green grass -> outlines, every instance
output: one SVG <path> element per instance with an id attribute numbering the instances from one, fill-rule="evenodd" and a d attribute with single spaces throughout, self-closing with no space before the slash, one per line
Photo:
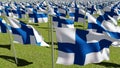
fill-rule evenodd
<path id="1" fill-rule="evenodd" d="M 11 47 L 10 42 L 9 34 L 6 34 L 0 33 L 0 40 L 1 38 L 0 43 L 0 68 L 52 68 L 51 49 L 51 47 L 43 47 L 32 45 L 15 44 L 14 45 L 16 50 L 18 61 L 18 67 L 15 63 L 13 51 L 12 45 Z M 55 68 L 118 68 L 116 67 L 120 68 L 120 56 L 119 52 L 120 48 L 112 47 L 110 47 L 110 59 L 109 61 L 105 61 L 98 64 L 89 64 L 84 66 L 74 65 L 67 66 L 58 64 L 55 63 L 57 59 L 58 55 L 57 45 L 55 44 L 54 49 L 54 58 L 55 56 L 54 60 Z M 29 24 L 32 25 L 39 31 L 39 32 L 44 38 L 45 41 L 49 43 L 50 38 L 48 37 L 50 37 L 50 33 L 47 31 L 49 31 L 48 27 L 48 23 L 40 23 L 39 25 L 33 24 Z M 79 24 L 81 23 L 75 23 L 75 27 L 78 28 L 83 29 L 83 25 L 84 25 L 83 23 Z M 55 30 L 54 32 L 54 44 L 55 42 L 56 44 L 56 39 Z M 26 23 L 28 22 L 24 19 L 21 19 L 21 20 L 26 22 Z M 86 25 L 84 28 L 85 28 L 88 26 Z"/>

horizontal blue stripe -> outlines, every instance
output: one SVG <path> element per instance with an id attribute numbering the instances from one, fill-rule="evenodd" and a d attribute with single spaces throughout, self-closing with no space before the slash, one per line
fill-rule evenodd
<path id="1" fill-rule="evenodd" d="M 60 16 L 66 17 L 66 14 L 64 13 L 60 13 L 59 12 Z"/>
<path id="2" fill-rule="evenodd" d="M 61 51 L 69 53 L 75 53 L 73 52 L 77 49 L 76 48 L 75 44 L 69 43 L 62 43 L 58 42 L 58 50 Z"/>
<path id="3" fill-rule="evenodd" d="M 34 8 L 31 6 L 26 6 L 26 8 Z"/>
<path id="4" fill-rule="evenodd" d="M 29 17 L 32 18 L 36 17 L 37 18 L 44 18 L 49 16 L 46 14 L 29 14 Z"/>
<path id="5" fill-rule="evenodd" d="M 11 11 L 15 14 L 18 14 L 18 11 L 17 10 L 13 10 Z"/>
<path id="6" fill-rule="evenodd" d="M 37 18 L 44 18 L 49 16 L 46 14 L 37 14 Z"/>
<path id="7" fill-rule="evenodd" d="M 112 38 L 119 39 L 120 39 L 120 33 L 116 32 L 107 31 L 106 29 L 106 32 L 108 32 Z"/>
<path id="8" fill-rule="evenodd" d="M 102 33 L 104 30 L 105 32 L 104 27 L 103 29 L 100 25 L 93 23 L 88 23 L 88 29 L 95 29 L 98 33 Z"/>
<path id="9" fill-rule="evenodd" d="M 118 14 L 114 12 L 113 8 L 112 10 L 108 12 L 108 11 L 104 13 L 106 14 L 112 16 L 110 17 L 117 16 L 118 16 Z"/>
<path id="10" fill-rule="evenodd" d="M 75 17 L 74 13 L 69 13 L 70 18 L 71 17 Z"/>

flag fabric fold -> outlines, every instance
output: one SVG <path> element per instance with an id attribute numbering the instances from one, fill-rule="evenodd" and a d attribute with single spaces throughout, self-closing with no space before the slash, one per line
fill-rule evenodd
<path id="1" fill-rule="evenodd" d="M 25 23 L 13 18 L 9 17 L 8 18 L 9 22 L 10 20 L 10 25 L 12 33 L 14 37 L 14 41 L 17 42 L 24 44 L 32 44 L 40 46 L 50 46 L 48 44 L 44 42 L 42 36 L 38 34 L 38 33 L 32 26 L 28 25 L 25 24 Z"/>

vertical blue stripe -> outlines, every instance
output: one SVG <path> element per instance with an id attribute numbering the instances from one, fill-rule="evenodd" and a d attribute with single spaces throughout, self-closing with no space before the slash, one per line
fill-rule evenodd
<path id="1" fill-rule="evenodd" d="M 31 43 L 30 38 L 31 35 L 34 35 L 32 28 L 30 28 L 27 26 L 25 26 L 27 25 L 22 22 L 18 23 L 22 26 L 19 28 L 15 28 L 11 27 L 13 35 L 14 34 L 16 34 L 21 36 L 23 40 L 23 44 L 30 44 Z"/>
<path id="2" fill-rule="evenodd" d="M 0 18 L 0 22 L 1 32 L 3 33 L 7 33 L 7 25 L 2 22 L 2 20 L 4 19 Z"/>

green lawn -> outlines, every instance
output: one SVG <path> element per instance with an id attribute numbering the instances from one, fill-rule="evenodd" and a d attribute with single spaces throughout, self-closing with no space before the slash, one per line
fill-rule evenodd
<path id="1" fill-rule="evenodd" d="M 15 44 L 14 43 L 15 47 L 17 54 L 18 61 L 18 65 L 15 64 L 14 56 L 13 52 L 13 48 L 11 47 L 10 42 L 9 34 L 6 34 L 0 33 L 0 39 L 1 37 L 0 44 L 0 68 L 52 68 L 52 62 L 51 51 L 51 47 L 42 47 L 34 45 L 25 45 L 19 44 Z M 60 65 L 55 63 L 57 59 L 58 54 L 56 39 L 55 30 L 54 33 L 54 42 L 55 44 L 54 49 L 55 59 L 54 57 L 55 68 L 120 68 L 120 53 L 119 55 L 120 51 L 119 52 L 120 48 L 112 47 L 111 45 L 110 50 L 110 59 L 109 61 L 105 61 L 101 63 L 97 64 L 89 64 L 84 66 L 74 65 L 67 66 L 63 65 Z M 49 40 L 50 40 L 50 33 L 47 31 L 49 31 L 48 27 L 48 23 L 41 23 L 38 25 L 34 24 L 30 24 L 32 25 L 37 29 L 44 38 L 44 39 L 47 43 L 51 44 Z M 83 28 L 83 24 L 81 24 L 75 23 L 75 27 L 78 28 L 84 29 Z M 22 20 L 26 22 L 28 21 L 24 20 Z"/>

